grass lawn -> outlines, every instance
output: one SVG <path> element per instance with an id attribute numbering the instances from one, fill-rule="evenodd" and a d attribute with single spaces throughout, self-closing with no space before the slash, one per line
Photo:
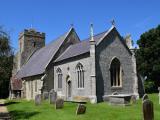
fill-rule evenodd
<path id="1" fill-rule="evenodd" d="M 65 101 L 64 108 L 59 110 L 55 110 L 54 105 L 50 105 L 48 101 L 44 101 L 41 106 L 36 106 L 34 105 L 34 101 L 18 100 L 8 100 L 6 103 L 8 109 L 13 117 L 14 120 L 23 120 L 27 119 L 32 120 L 142 120 L 142 106 L 141 99 L 140 99 L 137 104 L 136 104 L 129 106 L 123 107 L 125 106 L 112 106 L 107 104 L 109 103 L 102 102 L 104 103 L 92 104 L 89 103 L 85 106 L 87 106 L 86 114 L 82 115 L 76 115 L 76 111 L 77 105 L 76 103 L 66 103 Z M 160 120 L 160 106 L 158 103 L 158 94 L 150 94 L 149 97 L 154 103 L 154 110 L 155 120 Z"/>

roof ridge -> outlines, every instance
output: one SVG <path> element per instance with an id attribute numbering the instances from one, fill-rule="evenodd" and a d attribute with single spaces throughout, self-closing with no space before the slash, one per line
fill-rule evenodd
<path id="1" fill-rule="evenodd" d="M 83 42 L 87 42 L 90 37 L 87 38 L 79 41 L 81 42 L 77 43 L 76 43 L 71 46 L 73 46 L 79 44 L 81 44 Z M 93 37 L 96 37 L 97 36 L 105 33 L 109 31 L 107 30 L 105 31 L 104 31 L 94 35 Z"/>
<path id="2" fill-rule="evenodd" d="M 69 46 L 61 55 L 57 57 L 58 58 L 54 60 L 55 63 L 58 59 L 59 58 L 65 54 L 69 49 L 70 48 L 74 45 L 76 44 L 73 44 Z"/>
<path id="3" fill-rule="evenodd" d="M 108 35 L 115 27 L 116 26 L 113 26 L 108 30 L 106 32 L 101 38 L 98 42 L 97 45 L 104 39 L 104 37 Z"/>
<path id="4" fill-rule="evenodd" d="M 59 47 L 62 46 L 63 43 L 66 39 L 69 34 L 73 29 L 74 28 L 70 28 L 68 32 L 67 31 L 65 35 L 64 33 L 64 37 L 63 35 L 64 38 L 60 44 Z M 46 65 L 45 68 L 46 69 L 50 62 L 53 58 L 55 56 L 54 54 Z M 55 52 L 55 54 L 56 54 L 59 49 L 58 48 Z M 60 37 L 56 40 L 58 41 L 58 40 Z M 53 41 L 53 43 L 54 43 L 54 42 Z"/>
<path id="5" fill-rule="evenodd" d="M 95 37 L 102 34 L 107 32 L 109 30 L 106 30 L 104 31 L 96 34 L 92 37 Z M 82 40 L 83 41 L 88 40 L 90 37 L 87 38 Z"/>
<path id="6" fill-rule="evenodd" d="M 45 47 L 46 47 L 55 42 L 58 41 L 59 38 L 65 36 L 68 32 L 68 31 L 64 33 L 55 38 L 48 43 Z"/>

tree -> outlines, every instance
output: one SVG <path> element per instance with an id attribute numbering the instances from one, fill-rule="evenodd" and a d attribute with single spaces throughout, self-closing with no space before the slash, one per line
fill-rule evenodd
<path id="1" fill-rule="evenodd" d="M 4 98 L 8 97 L 9 93 L 9 83 L 12 72 L 13 57 L 13 53 L 10 45 L 10 37 L 7 33 L 7 32 L 4 31 L 2 27 L 0 27 L 0 98 Z"/>
<path id="2" fill-rule="evenodd" d="M 150 30 L 146 32 L 141 35 L 139 41 L 138 39 L 137 43 L 139 46 L 139 51 L 138 49 L 136 53 L 137 65 L 137 69 L 140 74 L 145 77 L 147 82 L 153 82 L 156 90 L 159 85 L 160 87 L 160 25 L 155 28 L 151 29 Z M 153 86 L 152 84 L 152 88 L 153 90 Z"/>

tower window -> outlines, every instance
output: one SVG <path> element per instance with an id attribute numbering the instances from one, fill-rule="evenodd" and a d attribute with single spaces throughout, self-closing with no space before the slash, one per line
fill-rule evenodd
<path id="1" fill-rule="evenodd" d="M 36 42 L 33 42 L 33 47 L 37 46 L 36 45 Z"/>

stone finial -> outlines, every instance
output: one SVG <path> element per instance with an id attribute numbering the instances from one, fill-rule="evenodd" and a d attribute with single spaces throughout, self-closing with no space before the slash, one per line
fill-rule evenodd
<path id="1" fill-rule="evenodd" d="M 115 26 L 115 20 L 113 18 L 111 21 L 112 26 Z"/>
<path id="2" fill-rule="evenodd" d="M 72 23 L 70 25 L 72 29 L 74 26 L 74 24 Z"/>
<path id="3" fill-rule="evenodd" d="M 90 27 L 90 37 L 91 37 L 90 41 L 94 41 L 93 34 L 94 34 L 93 31 L 93 24 L 91 22 Z"/>
<path id="4" fill-rule="evenodd" d="M 132 49 L 133 48 L 132 43 L 131 34 L 127 34 L 125 38 L 125 42 L 129 49 Z"/>

